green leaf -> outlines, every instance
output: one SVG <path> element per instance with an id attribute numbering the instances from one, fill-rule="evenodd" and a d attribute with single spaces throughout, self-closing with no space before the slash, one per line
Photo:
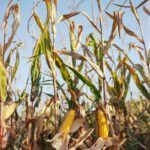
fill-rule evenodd
<path id="1" fill-rule="evenodd" d="M 0 62 L 0 99 L 1 101 L 5 101 L 7 93 L 7 89 L 6 91 L 7 85 L 6 72 L 6 70 L 1 61 Z"/>
<path id="2" fill-rule="evenodd" d="M 98 100 L 101 98 L 99 90 L 98 90 L 92 82 L 78 71 L 75 69 L 71 67 L 66 65 L 70 70 L 72 70 L 77 77 L 90 88 L 91 92 L 95 95 L 97 101 Z"/>
<path id="3" fill-rule="evenodd" d="M 127 64 L 126 65 L 127 67 L 134 80 L 134 81 L 138 88 L 145 97 L 149 100 L 150 100 L 150 94 L 141 81 L 133 68 Z"/>
<path id="4" fill-rule="evenodd" d="M 64 80 L 65 81 L 66 81 L 69 87 L 69 88 L 74 89 L 74 85 L 73 80 L 72 80 L 70 75 L 64 63 L 60 57 L 55 53 L 55 57 L 56 65 L 59 69 L 59 71 L 60 71 L 62 76 Z"/>
<path id="5" fill-rule="evenodd" d="M 135 67 L 138 71 L 142 77 L 144 81 L 145 85 L 146 83 L 149 88 L 150 88 L 150 79 L 149 72 L 147 66 L 143 66 L 140 64 L 135 64 Z"/>
<path id="6" fill-rule="evenodd" d="M 24 100 L 25 100 L 28 94 L 26 92 L 27 86 L 27 82 L 26 85 L 21 94 L 20 95 L 18 94 L 19 97 L 17 103 L 18 101 L 19 106 L 23 101 Z M 28 83 L 28 80 L 27 81 Z"/>
<path id="7" fill-rule="evenodd" d="M 113 74 L 112 78 L 113 76 L 114 86 L 114 90 L 116 94 L 116 96 L 120 97 L 122 91 L 121 90 L 122 86 L 121 88 L 121 85 L 119 81 L 119 78 L 116 71 L 115 72 L 114 70 Z"/>
<path id="8" fill-rule="evenodd" d="M 13 51 L 11 50 L 5 62 L 6 69 L 9 65 L 12 57 Z"/>
<path id="9" fill-rule="evenodd" d="M 17 50 L 16 52 L 16 61 L 14 67 L 13 67 L 12 80 L 13 81 L 14 77 L 15 79 L 16 74 L 19 64 L 19 54 Z"/>
<path id="10" fill-rule="evenodd" d="M 54 95 L 48 93 L 42 92 L 44 94 L 50 97 L 53 97 Z"/>
<path id="11" fill-rule="evenodd" d="M 131 78 L 131 74 L 129 73 L 126 78 L 125 81 L 124 85 L 125 87 L 124 96 L 123 94 L 123 99 L 125 99 L 127 95 L 129 88 L 129 86 Z"/>
<path id="12" fill-rule="evenodd" d="M 94 34 L 92 32 L 87 38 L 87 40 L 91 40 L 90 43 L 90 44 L 92 47 L 96 58 L 98 59 L 98 49 L 96 43 L 96 39 L 95 41 Z"/>
<path id="13" fill-rule="evenodd" d="M 32 85 L 31 90 L 31 101 L 34 101 L 37 95 L 38 95 L 40 82 L 41 75 L 40 71 L 41 67 L 40 56 L 39 56 L 41 52 L 40 47 L 41 46 L 37 43 L 35 47 L 33 56 L 35 56 L 31 59 L 33 59 L 31 65 L 31 81 Z"/>

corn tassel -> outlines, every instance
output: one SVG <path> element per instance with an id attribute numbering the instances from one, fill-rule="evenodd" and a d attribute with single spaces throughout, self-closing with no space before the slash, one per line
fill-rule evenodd
<path id="1" fill-rule="evenodd" d="M 68 134 L 70 131 L 70 129 L 74 120 L 76 113 L 76 111 L 72 109 L 68 112 L 68 113 L 60 129 L 60 132 L 66 134 Z"/>
<path id="2" fill-rule="evenodd" d="M 99 137 L 104 138 L 102 139 L 106 139 L 108 136 L 109 132 L 109 128 L 106 116 L 106 114 L 104 113 L 105 112 L 100 109 L 98 109 L 97 113 L 97 117 L 98 129 L 98 133 Z"/>

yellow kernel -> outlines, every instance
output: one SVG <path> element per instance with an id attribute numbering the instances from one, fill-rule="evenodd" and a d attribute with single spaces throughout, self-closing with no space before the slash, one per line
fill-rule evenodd
<path id="1" fill-rule="evenodd" d="M 99 137 L 103 138 L 104 139 L 108 137 L 109 132 L 109 128 L 106 116 L 106 114 L 104 113 L 105 112 L 99 109 L 97 112 L 97 117 L 98 127 L 98 131 Z"/>
<path id="2" fill-rule="evenodd" d="M 66 117 L 63 123 L 62 124 L 61 129 L 60 127 L 60 132 L 67 134 L 70 132 L 70 129 L 74 120 L 76 113 L 76 111 L 72 109 L 71 109 L 66 116 Z"/>

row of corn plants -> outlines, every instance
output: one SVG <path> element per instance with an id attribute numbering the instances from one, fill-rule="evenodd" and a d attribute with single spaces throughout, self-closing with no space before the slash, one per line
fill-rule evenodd
<path id="1" fill-rule="evenodd" d="M 3 33 L 1 37 L 0 52 L 0 149 L 29 150 L 46 150 L 50 149 L 63 150 L 82 150 L 86 149 L 90 150 L 111 149 L 150 149 L 149 141 L 150 121 L 150 114 L 149 110 L 150 106 L 150 50 L 148 50 L 144 38 L 141 20 L 137 9 L 143 9 L 145 15 L 150 16 L 149 10 L 146 5 L 148 1 L 144 0 L 136 6 L 132 0 L 125 1 L 122 5 L 113 3 L 113 1 L 108 2 L 107 9 L 103 8 L 100 0 L 96 1 L 98 12 L 98 23 L 89 17 L 85 12 L 77 11 L 62 15 L 57 19 L 58 0 L 46 0 L 35 2 L 31 16 L 29 20 L 28 29 L 30 32 L 30 24 L 32 20 L 38 27 L 40 32 L 36 40 L 32 55 L 29 59 L 30 63 L 30 75 L 24 88 L 20 93 L 14 89 L 16 75 L 20 60 L 19 50 L 23 44 L 21 41 L 15 42 L 14 38 L 20 23 L 20 8 L 19 3 L 15 4 L 10 0 L 7 7 L 2 24 Z M 63 48 L 58 50 L 56 45 L 57 35 L 56 23 L 66 23 L 68 26 L 70 44 L 70 48 Z M 115 41 L 123 38 L 123 33 L 137 43 L 130 42 L 128 46 L 138 54 L 140 62 L 133 62 L 129 55 L 128 50 L 124 49 Z M 139 29 L 139 34 L 132 31 L 123 21 L 124 13 L 123 9 L 127 9 L 135 20 Z M 126 100 L 129 93 L 131 80 L 132 80 L 142 96 L 140 101 L 131 102 Z M 84 41 L 83 37 L 84 29 L 82 24 L 77 26 L 74 20 L 74 17 L 84 17 L 94 31 L 86 36 Z M 46 18 L 44 23 L 36 11 L 41 3 L 44 3 L 46 8 Z M 105 29 L 104 16 L 108 17 L 112 23 L 112 26 L 108 38 L 105 37 Z M 12 31 L 10 35 L 6 31 L 12 14 Z M 118 8 L 112 13 L 109 12 L 109 8 L 114 5 Z M 46 72 L 43 71 L 43 61 L 46 68 Z M 113 50 L 116 54 L 116 59 L 112 55 Z M 46 87 L 47 93 L 43 92 L 43 87 Z M 26 90 L 30 86 L 30 91 Z M 44 105 L 40 104 L 44 101 Z M 22 108 L 21 112 L 18 108 Z M 46 99 L 42 99 L 46 96 Z"/>

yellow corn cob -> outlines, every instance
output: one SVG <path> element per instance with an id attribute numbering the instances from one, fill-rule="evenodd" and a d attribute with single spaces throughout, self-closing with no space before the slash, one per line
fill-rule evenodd
<path id="1" fill-rule="evenodd" d="M 98 109 L 97 114 L 98 129 L 99 138 L 100 137 L 104 139 L 108 137 L 109 132 L 109 128 L 106 116 L 106 114 L 104 113 L 105 112 L 100 109 Z"/>
<path id="2" fill-rule="evenodd" d="M 68 134 L 70 131 L 70 129 L 74 120 L 76 113 L 76 111 L 72 109 L 68 112 L 68 113 L 60 129 L 60 132 L 63 133 Z"/>

